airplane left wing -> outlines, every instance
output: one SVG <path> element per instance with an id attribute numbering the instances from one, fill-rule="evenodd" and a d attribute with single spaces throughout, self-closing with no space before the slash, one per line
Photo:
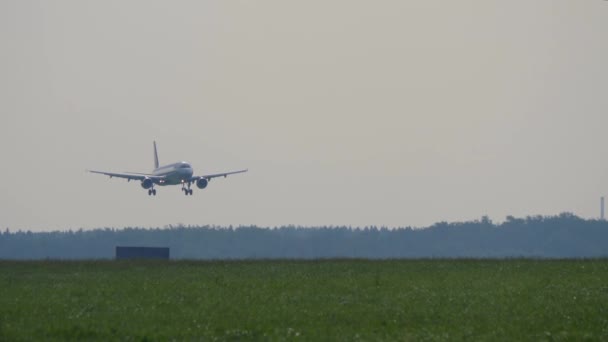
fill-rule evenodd
<path id="1" fill-rule="evenodd" d="M 244 170 L 233 171 L 222 173 L 211 174 L 199 176 L 195 176 L 191 177 L 192 181 L 196 181 L 199 179 L 205 179 L 209 180 L 213 178 L 220 177 L 226 177 L 229 175 L 247 172 L 249 170 L 247 169 L 242 169 Z"/>

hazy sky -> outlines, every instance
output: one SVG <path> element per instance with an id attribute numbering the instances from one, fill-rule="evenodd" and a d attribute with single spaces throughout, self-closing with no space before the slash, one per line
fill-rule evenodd
<path id="1" fill-rule="evenodd" d="M 551 215 L 566 211 L 585 217 L 599 216 L 599 197 L 608 193 L 608 2 L 599 0 L 355 1 L 351 0 L 163 1 L 0 1 L 0 228 L 42 230 L 135 226 L 162 227 L 169 224 L 346 225 L 425 226 L 441 220 L 454 221 L 476 219 L 485 214 L 500 222 L 507 215 Z M 153 168 L 152 140 L 158 140 L 160 164 L 188 160 L 199 174 L 249 168 L 249 173 L 212 181 L 208 188 L 186 198 L 177 186 L 158 188 L 158 196 L 150 198 L 138 183 L 86 173 L 84 169 L 147 172 Z"/>

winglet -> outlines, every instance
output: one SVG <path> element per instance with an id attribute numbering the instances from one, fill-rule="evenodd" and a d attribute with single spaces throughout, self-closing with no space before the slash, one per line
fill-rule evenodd
<path id="1" fill-rule="evenodd" d="M 154 140 L 153 144 L 154 148 L 154 167 L 156 170 L 159 166 L 158 156 L 157 151 L 156 143 Z"/>

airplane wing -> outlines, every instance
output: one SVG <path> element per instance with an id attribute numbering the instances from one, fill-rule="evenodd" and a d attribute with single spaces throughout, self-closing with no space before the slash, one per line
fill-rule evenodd
<path id="1" fill-rule="evenodd" d="M 87 170 L 92 173 L 102 174 L 111 177 L 124 178 L 130 181 L 131 180 L 142 180 L 146 178 L 152 179 L 154 181 L 158 181 L 163 179 L 163 177 L 156 176 L 148 174 L 128 173 L 119 173 L 105 172 L 103 171 Z"/>
<path id="2" fill-rule="evenodd" d="M 222 173 L 211 174 L 198 176 L 194 176 L 193 175 L 192 180 L 195 181 L 199 179 L 205 179 L 209 180 L 213 178 L 220 177 L 226 177 L 229 175 L 240 173 L 243 173 L 248 171 L 248 169 L 242 169 L 244 170 L 233 171 Z"/>

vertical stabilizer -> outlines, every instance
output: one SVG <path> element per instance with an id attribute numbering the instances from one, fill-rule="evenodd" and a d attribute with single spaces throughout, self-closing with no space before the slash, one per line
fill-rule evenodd
<path id="1" fill-rule="evenodd" d="M 156 143 L 155 141 L 153 142 L 154 148 L 154 167 L 155 169 L 159 168 L 159 163 L 157 151 Z"/>

